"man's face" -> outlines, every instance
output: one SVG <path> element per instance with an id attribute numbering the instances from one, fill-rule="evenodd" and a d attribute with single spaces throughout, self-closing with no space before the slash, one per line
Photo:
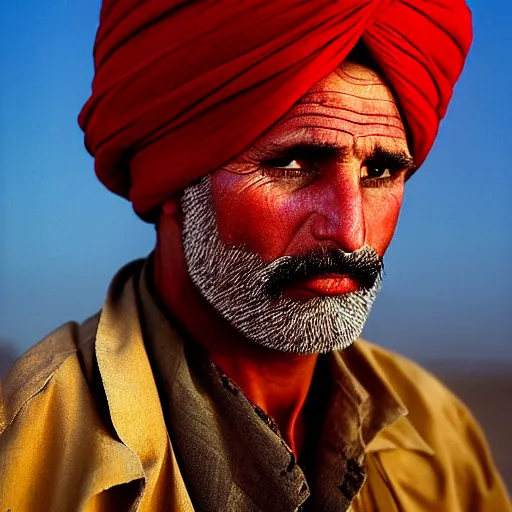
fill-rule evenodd
<path id="1" fill-rule="evenodd" d="M 347 62 L 310 90 L 279 123 L 238 158 L 186 190 L 183 198 L 184 218 L 183 244 L 190 276 L 205 298 L 247 338 L 271 348 L 298 353 L 325 352 L 346 347 L 359 336 L 379 287 L 382 258 L 392 238 L 402 202 L 405 174 L 413 165 L 399 112 L 391 93 L 379 76 L 364 66 Z"/>

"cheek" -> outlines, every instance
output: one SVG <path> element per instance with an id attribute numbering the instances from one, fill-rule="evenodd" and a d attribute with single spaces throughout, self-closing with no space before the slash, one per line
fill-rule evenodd
<path id="1" fill-rule="evenodd" d="M 232 246 L 238 246 L 242 245 L 248 250 L 259 255 L 264 261 L 269 262 L 283 255 L 295 233 L 299 228 L 303 217 L 296 201 L 291 201 L 291 193 L 267 183 L 265 179 L 258 175 L 250 176 L 242 176 L 222 170 L 212 174 L 212 193 L 220 239 L 226 244 Z"/>
<path id="2" fill-rule="evenodd" d="M 392 188 L 383 190 L 377 189 L 368 189 L 363 191 L 364 210 L 366 230 L 366 243 L 375 249 L 380 256 L 384 255 L 392 239 L 397 223 L 403 199 L 403 192 L 404 188 L 403 184 L 398 184 Z"/>

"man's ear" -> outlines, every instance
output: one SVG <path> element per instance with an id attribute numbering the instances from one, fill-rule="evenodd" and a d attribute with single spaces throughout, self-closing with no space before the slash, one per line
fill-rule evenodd
<path id="1" fill-rule="evenodd" d="M 176 216 L 179 212 L 181 205 L 180 197 L 174 196 L 165 201 L 162 206 L 162 211 L 164 215 L 172 216 Z"/>
<path id="2" fill-rule="evenodd" d="M 181 206 L 181 195 L 176 195 L 166 200 L 162 205 L 162 214 L 166 216 L 175 218 L 179 222 L 181 226 L 183 222 L 183 214 Z"/>

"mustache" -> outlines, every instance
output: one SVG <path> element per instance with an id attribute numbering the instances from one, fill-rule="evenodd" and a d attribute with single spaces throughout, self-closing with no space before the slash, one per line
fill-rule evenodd
<path id="1" fill-rule="evenodd" d="M 274 262 L 273 268 L 269 270 L 264 285 L 264 292 L 271 297 L 277 297 L 283 292 L 286 286 L 298 281 L 333 274 L 348 275 L 356 280 L 364 291 L 370 290 L 381 277 L 384 269 L 383 261 L 372 247 L 367 246 L 359 250 L 349 253 L 330 247 L 323 247 L 307 254 L 287 256 L 280 258 Z"/>

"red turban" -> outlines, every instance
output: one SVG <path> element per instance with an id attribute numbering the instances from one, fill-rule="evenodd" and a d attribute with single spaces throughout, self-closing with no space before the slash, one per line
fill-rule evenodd
<path id="1" fill-rule="evenodd" d="M 364 44 L 397 97 L 411 136 L 412 148 L 418 166 L 424 161 L 432 145 L 452 94 L 453 87 L 461 72 L 472 39 L 471 14 L 463 0 L 103 0 L 94 54 L 95 70 L 92 95 L 81 112 L 79 122 L 85 133 L 85 145 L 94 157 L 97 176 L 112 191 L 130 199 L 135 210 L 143 216 L 174 193 L 234 158 L 286 113 L 301 96 L 342 62 L 360 39 Z"/>

